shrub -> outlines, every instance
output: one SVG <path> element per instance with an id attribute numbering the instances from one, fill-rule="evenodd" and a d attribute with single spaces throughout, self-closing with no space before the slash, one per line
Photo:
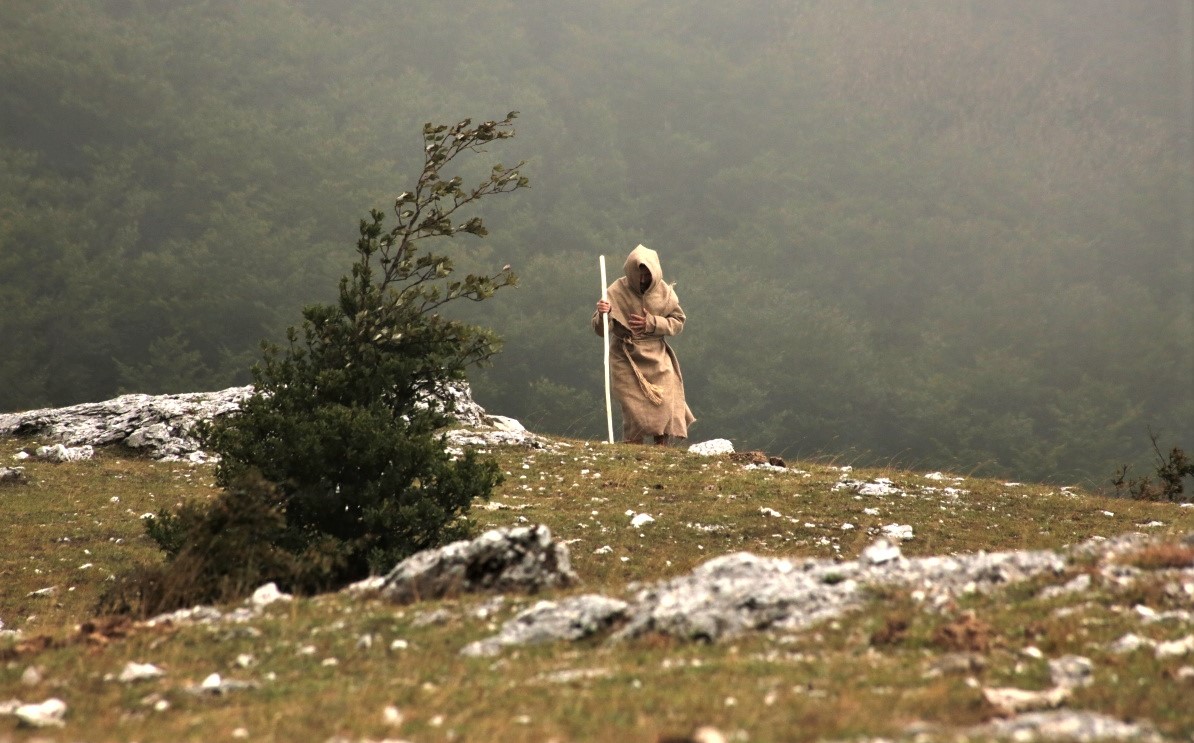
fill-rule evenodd
<path id="1" fill-rule="evenodd" d="M 116 586 L 101 597 L 99 608 L 102 613 L 127 613 L 148 616 L 198 604 L 218 603 L 241 597 L 267 581 L 299 578 L 306 566 L 318 563 L 287 549 L 285 543 L 286 524 L 281 493 L 273 484 L 259 477 L 245 477 L 234 486 L 224 489 L 212 503 L 200 505 L 186 502 L 174 512 L 163 511 L 154 519 L 148 519 L 147 533 L 166 551 L 166 563 L 159 565 L 142 567 L 118 578 Z"/>
<path id="2" fill-rule="evenodd" d="M 1128 465 L 1124 465 L 1117 471 L 1112 483 L 1118 495 L 1126 495 L 1135 499 L 1157 501 L 1180 501 L 1188 499 L 1184 496 L 1184 478 L 1194 476 L 1194 465 L 1181 448 L 1174 446 L 1167 456 L 1162 454 L 1158 441 L 1158 436 L 1149 432 L 1157 462 L 1155 471 L 1159 481 L 1155 482 L 1148 476 L 1137 479 L 1127 479 Z"/>
<path id="3" fill-rule="evenodd" d="M 473 500 L 487 498 L 501 477 L 495 464 L 469 453 L 454 462 L 437 432 L 450 420 L 449 386 L 464 379 L 466 367 L 488 360 L 498 348 L 493 332 L 441 316 L 441 306 L 459 300 L 482 301 L 516 280 L 508 265 L 492 275 L 469 275 L 457 281 L 450 258 L 421 250 L 422 241 L 465 233 L 483 237 L 487 232 L 480 217 L 458 218 L 459 209 L 486 196 L 514 191 L 529 183 L 516 169 L 496 165 L 479 185 L 465 190 L 459 177 L 443 180 L 440 169 L 460 155 L 514 135 L 511 112 L 503 121 L 424 126 L 424 167 L 413 190 L 401 193 L 394 202 L 396 224 L 387 230 L 383 213 L 375 209 L 361 222 L 352 274 L 340 279 L 338 304 L 307 306 L 300 329 L 290 328 L 286 347 L 263 343 L 263 360 L 253 369 L 255 392 L 236 415 L 199 429 L 206 448 L 220 456 L 216 479 L 226 492 L 210 506 L 185 506 L 148 521 L 148 533 L 167 554 L 165 584 L 190 583 L 193 600 L 209 596 L 230 597 L 272 579 L 288 590 L 320 591 L 385 570 L 412 553 L 465 536 L 472 528 L 466 517 Z"/>

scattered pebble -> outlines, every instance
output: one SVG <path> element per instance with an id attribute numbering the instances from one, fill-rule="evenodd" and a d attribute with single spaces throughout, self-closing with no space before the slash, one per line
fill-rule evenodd
<path id="1" fill-rule="evenodd" d="M 150 663 L 139 663 L 130 661 L 126 665 L 117 678 L 120 682 L 129 683 L 157 678 L 164 675 L 164 671 L 158 667 Z"/>
<path id="2" fill-rule="evenodd" d="M 40 728 L 45 727 L 62 727 L 66 724 L 64 719 L 68 706 L 61 700 L 57 698 L 51 698 L 37 704 L 23 704 L 15 708 L 13 713 L 23 725 Z"/>
<path id="3" fill-rule="evenodd" d="M 882 534 L 890 539 L 905 541 L 915 538 L 912 525 L 904 525 L 893 523 L 882 526 L 880 530 Z"/>
<path id="4" fill-rule="evenodd" d="M 638 528 L 650 523 L 654 523 L 655 519 L 647 513 L 640 513 L 633 516 L 630 523 L 631 527 Z"/>
<path id="5" fill-rule="evenodd" d="M 405 717 L 398 707 L 392 705 L 384 707 L 382 716 L 384 723 L 392 727 L 400 726 L 404 721 Z"/>

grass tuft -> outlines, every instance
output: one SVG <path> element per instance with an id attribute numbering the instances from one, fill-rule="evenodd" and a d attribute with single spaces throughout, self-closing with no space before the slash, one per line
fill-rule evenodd
<path id="1" fill-rule="evenodd" d="M 976 684 L 1039 689 L 1050 685 L 1046 658 L 1078 653 L 1096 665 L 1096 684 L 1074 692 L 1072 707 L 1151 722 L 1165 735 L 1180 739 L 1194 729 L 1187 658 L 1157 658 L 1153 652 L 1113 653 L 1110 645 L 1130 631 L 1161 643 L 1189 635 L 1191 550 L 1180 539 L 1194 529 L 1194 511 L 1171 503 L 1117 500 L 1084 491 L 886 468 L 844 470 L 834 462 L 789 460 L 781 471 L 729 458 L 702 458 L 674 449 L 560 440 L 548 449 L 497 448 L 492 452 L 507 479 L 472 515 L 480 529 L 541 522 L 569 546 L 580 586 L 535 596 L 465 596 L 401 606 L 331 594 L 274 604 L 255 620 L 240 624 L 156 626 L 96 617 L 97 600 L 114 594 L 115 577 L 161 564 L 140 516 L 215 497 L 210 467 L 156 462 L 102 449 L 93 461 L 56 464 L 25 460 L 27 482 L 0 489 L 7 528 L 0 530 L 0 622 L 21 637 L 0 636 L 0 699 L 42 700 L 55 695 L 69 704 L 64 740 L 226 740 L 242 729 L 256 741 L 353 740 L 650 741 L 712 726 L 731 739 L 756 742 L 905 737 L 933 729 L 947 737 L 992 715 Z M 908 525 L 915 536 L 900 545 L 906 556 L 1028 549 L 1060 549 L 1100 536 L 1147 530 L 1163 544 L 1126 553 L 1122 563 L 1143 572 L 1130 582 L 1100 578 L 1097 560 L 1075 560 L 1066 573 L 933 607 L 906 590 L 876 588 L 864 608 L 802 631 L 757 633 L 707 645 L 656 634 L 615 644 L 598 637 L 575 643 L 509 648 L 496 658 L 464 658 L 458 653 L 537 601 L 587 592 L 632 599 L 635 587 L 682 575 L 711 558 L 740 551 L 790 559 L 853 559 L 890 524 Z M 115 680 L 128 662 L 155 663 L 165 675 L 133 684 Z M 195 693 L 193 689 L 212 673 L 247 686 L 221 695 Z M 1093 576 L 1089 590 L 1041 598 L 1041 591 L 1086 574 Z M 893 491 L 875 496 L 841 486 L 844 479 L 870 484 L 886 476 Z M 0 439 L 1 461 L 43 441 Z M 28 735 L 11 716 L 0 716 L 0 740 Z M 1139 604 L 1179 618 L 1144 624 Z M 637 513 L 655 519 L 634 528 Z"/>

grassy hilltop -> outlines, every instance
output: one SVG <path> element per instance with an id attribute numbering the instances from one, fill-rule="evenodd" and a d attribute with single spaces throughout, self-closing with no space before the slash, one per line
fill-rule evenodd
<path id="1" fill-rule="evenodd" d="M 1111 644 L 1129 632 L 1158 641 L 1181 639 L 1193 630 L 1191 618 L 1144 623 L 1147 613 L 1194 609 L 1194 549 L 1180 540 L 1194 529 L 1194 507 L 1112 499 L 1074 489 L 895 470 L 853 470 L 852 480 L 891 479 L 891 494 L 865 496 L 840 487 L 844 463 L 789 462 L 786 471 L 747 468 L 735 457 L 704 458 L 680 451 L 556 439 L 547 449 L 495 448 L 506 478 L 488 504 L 478 503 L 473 516 L 480 528 L 542 522 L 569 545 L 581 584 L 567 593 L 600 593 L 624 599 L 634 586 L 684 574 L 709 558 L 743 550 L 766 556 L 854 559 L 885 524 L 911 525 L 915 536 L 901 545 L 906 556 L 1061 547 L 1140 530 L 1165 543 L 1116 558 L 1145 572 L 1117 584 L 1096 561 L 1072 560 L 1068 572 L 930 609 L 903 590 L 877 590 L 866 608 L 803 632 L 754 634 L 711 645 L 654 637 L 614 645 L 600 640 L 511 648 L 495 658 L 466 658 L 458 651 L 545 596 L 474 596 L 402 606 L 334 594 L 274 604 L 250 623 L 153 627 L 92 617 L 92 608 L 114 573 L 161 558 L 143 531 L 140 515 L 214 493 L 210 466 L 156 462 L 105 449 L 92 461 L 59 464 L 25 461 L 27 484 L 0 485 L 0 622 L 21 635 L 0 640 L 0 701 L 60 698 L 69 706 L 63 730 L 20 729 L 14 716 L 0 715 L 0 740 L 164 740 L 657 741 L 709 724 L 738 741 L 899 738 L 915 733 L 947 739 L 996 715 L 979 687 L 1049 687 L 1048 659 L 1074 653 L 1094 663 L 1095 683 L 1076 690 L 1066 707 L 1151 723 L 1166 737 L 1186 739 L 1194 730 L 1194 656 L 1112 652 Z M 165 672 L 160 678 L 124 684 L 116 678 L 129 662 L 153 663 Z M 191 693 L 211 673 L 249 685 L 218 696 Z M 1037 595 L 1044 585 L 1061 585 L 1084 573 L 1092 575 L 1090 588 L 1046 599 Z M 8 463 L 30 440 L 0 439 L 0 462 Z M 632 529 L 628 512 L 649 513 L 655 521 Z"/>

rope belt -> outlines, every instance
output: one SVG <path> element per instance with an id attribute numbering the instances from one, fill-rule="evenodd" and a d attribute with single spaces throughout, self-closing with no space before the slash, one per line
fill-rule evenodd
<path id="1" fill-rule="evenodd" d="M 663 388 L 648 381 L 635 363 L 631 353 L 631 348 L 636 341 L 632 338 L 621 338 L 621 349 L 635 375 L 641 389 L 646 397 L 652 404 L 659 406 L 664 403 Z"/>

